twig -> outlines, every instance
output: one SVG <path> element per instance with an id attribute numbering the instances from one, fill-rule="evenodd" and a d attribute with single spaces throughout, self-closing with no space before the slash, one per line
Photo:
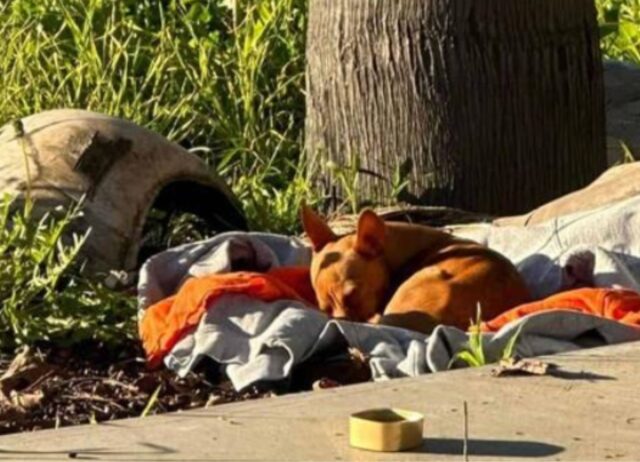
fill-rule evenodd
<path id="1" fill-rule="evenodd" d="M 463 452 L 463 458 L 464 462 L 468 462 L 469 458 L 468 457 L 468 410 L 467 401 L 464 401 L 463 405 L 464 411 L 464 429 Z"/>
<path id="2" fill-rule="evenodd" d="M 108 404 L 120 410 L 127 410 L 123 406 L 112 400 L 95 395 L 93 395 L 86 393 L 77 393 L 76 395 L 72 395 L 66 394 L 59 397 L 62 399 L 66 399 L 72 401 L 88 401 L 99 402 L 103 403 Z"/>
<path id="3" fill-rule="evenodd" d="M 142 357 L 141 357 L 135 356 L 137 357 L 129 358 L 113 363 L 111 366 L 117 369 L 122 368 L 122 366 L 127 365 L 131 363 L 144 363 L 147 361 Z"/>
<path id="4" fill-rule="evenodd" d="M 27 392 L 28 392 L 33 390 L 53 375 L 59 371 L 56 369 L 52 369 L 47 372 L 37 379 L 27 387 L 23 390 Z"/>
<path id="5" fill-rule="evenodd" d="M 129 384 L 113 379 L 105 379 L 101 382 L 106 385 L 111 385 L 111 386 L 123 388 L 132 392 L 135 393 L 139 392 L 139 390 L 136 386 Z"/>
<path id="6" fill-rule="evenodd" d="M 86 383 L 92 383 L 97 382 L 106 385 L 123 388 L 132 392 L 136 394 L 139 390 L 137 387 L 131 384 L 128 384 L 118 380 L 97 376 L 85 376 L 83 377 L 72 378 L 67 380 L 67 384 L 71 385 L 72 384 L 76 386 L 82 385 Z"/>

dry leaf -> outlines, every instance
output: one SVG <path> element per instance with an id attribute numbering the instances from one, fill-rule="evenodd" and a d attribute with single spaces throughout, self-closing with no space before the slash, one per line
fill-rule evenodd
<path id="1" fill-rule="evenodd" d="M 0 390 L 5 396 L 9 396 L 13 391 L 24 389 L 28 387 L 48 373 L 56 368 L 50 364 L 46 363 L 42 355 L 29 348 L 24 348 L 13 360 L 5 372 L 0 378 Z"/>
<path id="2" fill-rule="evenodd" d="M 0 424 L 5 423 L 9 423 L 13 424 L 22 422 L 26 415 L 26 411 L 24 408 L 18 407 L 14 405 L 8 400 L 5 398 L 0 400 Z"/>
<path id="3" fill-rule="evenodd" d="M 351 358 L 357 362 L 364 363 L 362 364 L 367 364 L 370 358 L 370 357 L 360 350 L 356 348 L 352 347 L 349 347 L 348 351 Z"/>
<path id="4" fill-rule="evenodd" d="M 319 390 L 338 387 L 341 385 L 339 382 L 326 378 L 322 378 L 322 379 L 315 381 L 312 385 L 312 390 L 316 391 Z"/>
<path id="5" fill-rule="evenodd" d="M 32 408 L 37 407 L 42 401 L 44 397 L 44 393 L 40 390 L 32 393 L 21 393 L 16 391 L 12 391 L 10 395 L 11 403 L 22 410 L 28 410 Z"/>
<path id="6" fill-rule="evenodd" d="M 538 360 L 522 359 L 516 357 L 512 358 L 503 359 L 499 362 L 498 367 L 492 370 L 492 375 L 496 377 L 512 375 L 546 375 L 550 368 L 554 368 L 552 364 L 546 363 Z"/>
<path id="7" fill-rule="evenodd" d="M 205 405 L 205 408 L 210 406 L 227 403 L 229 402 L 229 398 L 223 395 L 214 393 L 212 394 L 211 394 Z"/>

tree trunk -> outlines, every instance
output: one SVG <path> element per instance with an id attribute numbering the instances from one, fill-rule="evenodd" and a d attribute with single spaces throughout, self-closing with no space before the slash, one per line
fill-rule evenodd
<path id="1" fill-rule="evenodd" d="M 310 0 L 308 41 L 306 149 L 326 186 L 341 183 L 327 166 L 329 160 L 342 167 L 356 157 L 361 172 L 358 186 L 361 196 L 381 204 L 393 200 L 393 177 L 405 168 L 409 184 L 403 196 L 413 202 L 457 207 L 478 212 L 501 214 L 517 214 L 589 183 L 606 168 L 603 80 L 594 0 Z"/>

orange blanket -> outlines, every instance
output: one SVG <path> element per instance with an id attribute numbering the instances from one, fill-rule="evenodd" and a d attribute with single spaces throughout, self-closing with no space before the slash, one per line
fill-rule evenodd
<path id="1" fill-rule="evenodd" d="M 150 367 L 157 367 L 165 356 L 186 332 L 197 325 L 210 304 L 222 295 L 229 294 L 244 294 L 267 302 L 282 299 L 288 299 L 306 302 L 311 306 L 316 306 L 315 294 L 311 285 L 308 267 L 275 268 L 267 273 L 235 272 L 190 279 L 185 282 L 176 295 L 165 299 L 149 307 L 145 312 L 139 326 L 139 331 Z"/>
<path id="2" fill-rule="evenodd" d="M 518 306 L 485 323 L 480 327 L 484 331 L 496 332 L 509 322 L 533 313 L 555 310 L 567 310 L 576 311 L 618 321 L 625 324 L 640 327 L 640 294 L 634 291 L 622 289 L 582 288 L 556 294 L 545 299 Z"/>

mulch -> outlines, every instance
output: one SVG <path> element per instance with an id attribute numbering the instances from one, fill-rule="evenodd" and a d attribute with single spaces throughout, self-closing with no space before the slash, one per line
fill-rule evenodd
<path id="1" fill-rule="evenodd" d="M 140 344 L 132 342 L 113 350 L 101 344 L 89 343 L 70 348 L 47 346 L 25 348 L 13 355 L 0 354 L 0 434 L 55 428 L 177 411 L 274 396 L 284 393 L 328 388 L 371 380 L 368 359 L 356 350 L 347 350 L 345 345 L 337 345 L 336 350 L 328 353 L 330 358 L 317 358 L 294 369 L 291 379 L 285 383 L 262 384 L 238 392 L 220 371 L 220 367 L 211 360 L 204 359 L 195 370 L 183 379 L 168 369 L 148 370 Z"/>
<path id="2" fill-rule="evenodd" d="M 13 357 L 5 354 L 0 359 L 0 434 L 60 427 L 89 423 L 97 423 L 116 419 L 176 411 L 264 397 L 274 395 L 272 390 L 261 390 L 256 387 L 237 393 L 228 381 L 214 373 L 218 367 L 206 367 L 206 361 L 199 370 L 183 378 L 166 369 L 152 371 L 147 369 L 139 345 L 133 344 L 124 346 L 115 351 L 100 345 L 90 344 L 70 349 L 47 347 L 25 349 Z"/>

